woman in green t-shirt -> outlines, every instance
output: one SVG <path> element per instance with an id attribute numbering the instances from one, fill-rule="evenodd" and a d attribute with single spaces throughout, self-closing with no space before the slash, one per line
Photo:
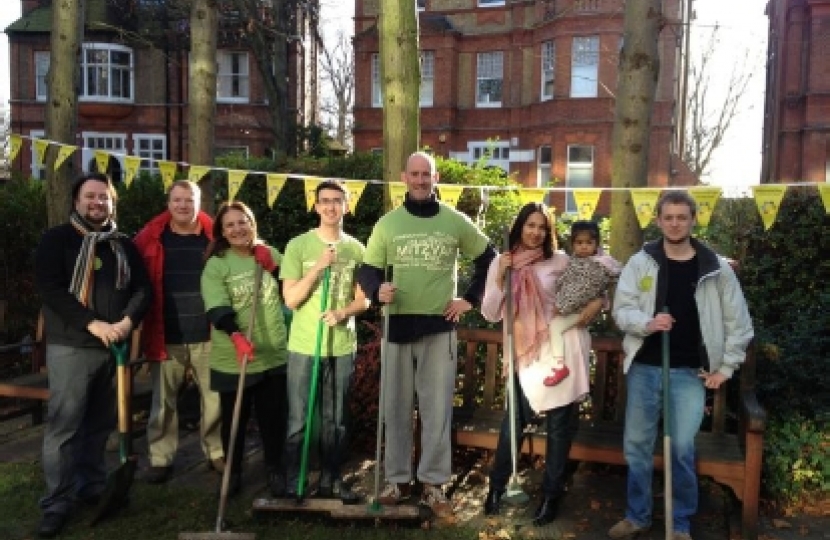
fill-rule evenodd
<path id="1" fill-rule="evenodd" d="M 201 290 L 209 320 L 215 329 L 211 334 L 210 388 L 219 393 L 222 422 L 221 436 L 224 451 L 227 457 L 234 404 L 236 399 L 240 363 L 247 357 L 248 361 L 241 409 L 231 468 L 230 494 L 236 494 L 241 486 L 241 469 L 247 421 L 254 406 L 263 446 L 263 457 L 268 473 L 268 486 L 274 496 L 283 496 L 285 489 L 285 478 L 282 454 L 287 422 L 286 359 L 287 332 L 281 309 L 282 303 L 278 279 L 278 265 L 282 257 L 277 250 L 264 244 L 257 236 L 256 223 L 252 211 L 243 203 L 236 201 L 221 205 L 214 223 L 214 240 L 209 246 L 201 279 Z M 264 268 L 258 300 L 254 302 L 254 277 L 257 264 Z M 256 307 L 255 324 L 250 334 L 248 328 L 254 303 Z"/>

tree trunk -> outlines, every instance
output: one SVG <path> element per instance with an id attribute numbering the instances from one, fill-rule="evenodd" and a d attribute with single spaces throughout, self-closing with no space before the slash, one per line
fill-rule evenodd
<path id="1" fill-rule="evenodd" d="M 48 103 L 45 113 L 45 135 L 48 140 L 66 144 L 77 144 L 75 139 L 80 75 L 80 57 L 83 38 L 84 14 L 84 0 L 61 0 L 53 3 L 50 43 L 51 53 L 48 76 Z M 71 187 L 73 172 L 72 160 L 68 160 L 57 172 L 52 169 L 59 149 L 56 145 L 51 145 L 45 158 L 46 176 L 46 193 L 48 226 L 53 226 L 66 222 L 71 202 Z"/>
<path id="2" fill-rule="evenodd" d="M 612 186 L 617 189 L 648 186 L 648 167 L 651 118 L 659 72 L 658 39 L 663 18 L 661 0 L 638 0 L 626 2 L 624 18 L 624 44 L 620 58 L 619 81 L 616 100 L 615 122 L 612 137 Z M 623 263 L 641 247 L 643 236 L 629 193 L 626 189 L 612 192 L 611 233 L 610 243 L 613 256 Z"/>
<path id="3" fill-rule="evenodd" d="M 385 182 L 398 181 L 410 154 L 418 149 L 420 132 L 419 115 L 420 79 L 418 21 L 415 4 L 410 0 L 385 0 L 380 3 L 379 21 L 381 86 L 383 97 L 383 172 Z M 387 204 L 390 199 L 387 193 Z"/>
<path id="4" fill-rule="evenodd" d="M 190 75 L 188 103 L 188 162 L 197 165 L 212 165 L 214 158 L 215 116 L 217 87 L 217 54 L 218 16 L 216 0 L 193 0 L 190 17 L 191 41 L 191 51 L 189 59 L 189 71 Z M 201 203 L 204 211 L 212 213 L 214 208 L 214 201 L 212 177 L 209 173 L 200 183 L 202 191 Z"/>

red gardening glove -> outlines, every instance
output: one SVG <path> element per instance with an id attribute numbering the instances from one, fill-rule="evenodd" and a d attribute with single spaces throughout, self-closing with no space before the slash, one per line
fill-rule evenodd
<path id="1" fill-rule="evenodd" d="M 241 332 L 234 332 L 230 337 L 233 343 L 237 356 L 237 362 L 241 365 L 247 355 L 248 364 L 254 360 L 254 346 Z"/>
<path id="2" fill-rule="evenodd" d="M 263 244 L 257 244 L 254 248 L 254 257 L 256 262 L 268 273 L 272 273 L 277 266 L 273 258 L 270 248 Z"/>

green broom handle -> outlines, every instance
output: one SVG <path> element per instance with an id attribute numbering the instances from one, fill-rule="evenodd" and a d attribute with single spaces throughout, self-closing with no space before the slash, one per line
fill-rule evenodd
<path id="1" fill-rule="evenodd" d="M 319 369 L 321 358 L 322 341 L 324 328 L 324 323 L 322 319 L 322 314 L 326 311 L 329 293 L 329 289 L 331 269 L 330 266 L 325 268 L 322 287 L 322 293 L 320 307 L 320 313 L 321 317 L 318 323 L 314 356 L 307 408 L 306 427 L 303 442 L 300 471 L 297 489 L 297 496 L 300 500 L 304 495 L 305 478 L 307 473 L 310 441 L 312 431 L 314 406 L 316 400 L 319 375 Z"/>

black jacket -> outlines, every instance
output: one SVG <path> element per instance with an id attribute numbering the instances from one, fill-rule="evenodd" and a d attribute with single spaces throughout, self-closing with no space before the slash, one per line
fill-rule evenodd
<path id="1" fill-rule="evenodd" d="M 88 324 L 96 319 L 114 324 L 128 315 L 136 327 L 140 323 L 150 304 L 152 297 L 152 288 L 141 257 L 131 240 L 124 238 L 120 239 L 127 255 L 131 278 L 127 288 L 123 290 L 115 289 L 116 269 L 116 258 L 107 241 L 98 245 L 96 251 L 96 258 L 100 260 L 100 267 L 94 271 L 92 289 L 89 306 L 83 306 L 69 290 L 76 260 L 81 248 L 83 237 L 68 223 L 50 229 L 45 232 L 35 254 L 35 285 L 42 298 L 46 343 L 81 347 L 103 347 L 102 342 L 87 330 Z"/>

